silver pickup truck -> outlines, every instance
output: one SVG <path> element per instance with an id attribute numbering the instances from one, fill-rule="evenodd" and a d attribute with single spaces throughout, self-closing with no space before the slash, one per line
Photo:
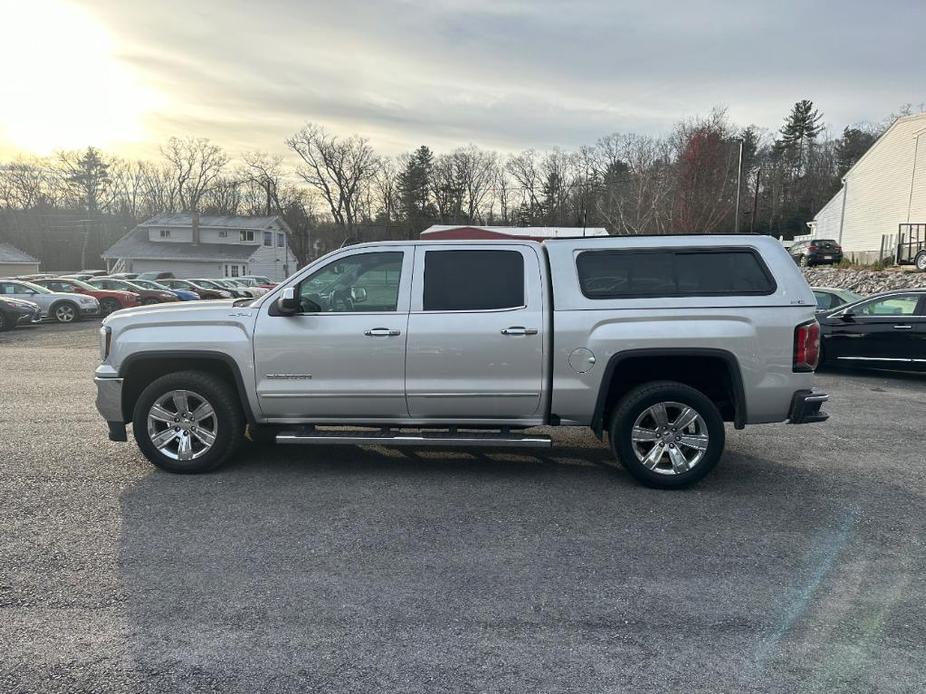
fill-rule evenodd
<path id="1" fill-rule="evenodd" d="M 363 244 L 342 249 L 321 258 L 257 300 L 126 309 L 108 316 L 101 329 L 102 362 L 96 371 L 97 408 L 108 423 L 111 440 L 125 441 L 128 422 L 143 454 L 157 466 L 177 473 L 216 469 L 237 451 L 248 429 L 252 439 L 294 444 L 547 447 L 552 439 L 525 429 L 542 425 L 589 427 L 608 442 L 616 458 L 644 485 L 678 488 L 700 479 L 719 461 L 724 447 L 725 421 L 740 429 L 748 424 L 821 422 L 828 416 L 820 409 L 827 396 L 811 388 L 820 345 L 813 294 L 786 251 L 770 236 L 616 236 L 531 242 L 416 241 Z"/>

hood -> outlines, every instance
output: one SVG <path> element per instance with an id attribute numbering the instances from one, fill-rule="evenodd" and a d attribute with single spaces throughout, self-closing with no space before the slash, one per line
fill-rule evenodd
<path id="1" fill-rule="evenodd" d="M 15 306 L 25 308 L 38 310 L 40 307 L 36 303 L 26 300 L 0 296 L 0 303 L 6 303 Z"/>
<path id="2" fill-rule="evenodd" d="M 145 305 L 123 309 L 111 314 L 103 320 L 102 324 L 118 329 L 133 323 L 207 323 L 217 321 L 223 322 L 228 321 L 231 313 L 245 313 L 248 309 L 236 308 L 232 299 L 222 299 L 218 300 L 204 300 L 193 303 L 178 303 Z"/>
<path id="3" fill-rule="evenodd" d="M 84 294 L 61 292 L 53 292 L 44 296 L 56 299 L 67 299 L 79 304 L 99 303 L 97 299 L 88 294 Z"/>

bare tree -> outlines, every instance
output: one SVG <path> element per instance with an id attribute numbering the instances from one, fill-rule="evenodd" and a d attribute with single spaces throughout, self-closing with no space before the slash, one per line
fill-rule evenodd
<path id="1" fill-rule="evenodd" d="M 167 167 L 173 180 L 180 205 L 184 211 L 198 211 L 203 196 L 210 190 L 224 170 L 228 162 L 228 157 L 222 149 L 205 138 L 182 138 L 171 137 L 165 147 L 161 147 L 161 152 L 167 163 Z"/>
<path id="2" fill-rule="evenodd" d="M 522 206 L 526 205 L 533 217 L 541 208 L 540 198 L 543 186 L 543 175 L 536 150 L 530 149 L 510 158 L 506 164 L 506 168 L 521 189 L 522 201 Z"/>
<path id="3" fill-rule="evenodd" d="M 495 182 L 498 168 L 496 153 L 481 150 L 473 145 L 469 146 L 457 149 L 453 154 L 455 173 L 458 186 L 461 192 L 461 203 L 465 208 L 465 220 L 472 223 L 481 221 L 484 217 L 483 208 Z"/>
<path id="4" fill-rule="evenodd" d="M 304 164 L 296 171 L 307 184 L 319 192 L 327 203 L 335 223 L 344 228 L 349 238 L 354 232 L 367 188 L 375 178 L 379 165 L 379 158 L 366 138 L 355 135 L 342 138 L 329 134 L 323 127 L 310 123 L 286 140 L 286 145 L 299 156 Z"/>

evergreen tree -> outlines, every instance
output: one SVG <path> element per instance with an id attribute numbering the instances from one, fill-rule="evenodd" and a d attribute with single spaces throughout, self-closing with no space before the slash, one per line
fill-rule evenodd
<path id="1" fill-rule="evenodd" d="M 411 229 L 421 230 L 425 224 L 435 217 L 434 208 L 430 200 L 430 191 L 433 172 L 433 154 L 427 146 L 422 145 L 409 156 L 402 171 L 398 174 L 399 210 Z"/>
<path id="2" fill-rule="evenodd" d="M 835 146 L 837 177 L 841 178 L 858 161 L 877 139 L 877 135 L 872 132 L 852 127 L 846 127 L 843 132 L 842 137 L 837 140 Z"/>
<path id="3" fill-rule="evenodd" d="M 807 159 L 811 154 L 816 137 L 823 131 L 822 114 L 814 108 L 812 101 L 804 99 L 795 103 L 785 123 L 780 130 L 780 137 L 776 142 L 776 146 L 786 162 L 798 174 L 803 173 Z"/>
<path id="4" fill-rule="evenodd" d="M 96 213 L 99 209 L 99 196 L 110 182 L 109 165 L 102 157 L 99 151 L 93 147 L 88 147 L 85 152 L 75 158 L 67 155 L 62 155 L 62 162 L 65 168 L 65 181 L 78 191 L 83 202 L 90 213 Z"/>

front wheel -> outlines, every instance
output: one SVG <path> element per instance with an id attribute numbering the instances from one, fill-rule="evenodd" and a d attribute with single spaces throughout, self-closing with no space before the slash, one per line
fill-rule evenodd
<path id="1" fill-rule="evenodd" d="M 57 304 L 52 309 L 51 313 L 55 320 L 60 323 L 69 323 L 74 322 L 79 319 L 80 316 L 78 307 L 73 303 L 65 301 Z"/>
<path id="2" fill-rule="evenodd" d="M 244 419 L 236 393 L 230 384 L 212 375 L 195 370 L 168 374 L 157 379 L 144 389 L 135 405 L 133 416 L 133 434 L 140 449 L 147 459 L 159 468 L 178 473 L 197 473 L 213 470 L 231 458 L 240 446 L 244 432 Z"/>
<path id="3" fill-rule="evenodd" d="M 105 298 L 100 301 L 101 313 L 105 316 L 121 309 L 121 305 L 118 300 L 111 298 Z"/>
<path id="4" fill-rule="evenodd" d="M 609 431 L 609 442 L 615 456 L 636 479 L 647 486 L 666 489 L 685 487 L 703 478 L 717 464 L 724 449 L 725 435 L 722 417 L 714 403 L 701 392 L 689 386 L 676 382 L 664 381 L 641 385 L 630 392 L 620 401 L 613 414 Z"/>
<path id="5" fill-rule="evenodd" d="M 920 251 L 915 258 L 914 263 L 917 270 L 921 272 L 926 272 L 926 251 Z"/>

